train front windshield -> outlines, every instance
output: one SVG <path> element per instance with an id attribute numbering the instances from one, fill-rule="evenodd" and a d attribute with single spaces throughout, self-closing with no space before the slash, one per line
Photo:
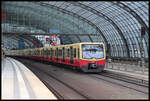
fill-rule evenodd
<path id="1" fill-rule="evenodd" d="M 94 44 L 90 45 L 84 44 L 82 46 L 82 58 L 87 59 L 94 59 L 92 58 L 99 59 L 104 58 L 104 52 L 103 45 L 98 44 L 97 46 L 97 44 L 93 45 Z"/>

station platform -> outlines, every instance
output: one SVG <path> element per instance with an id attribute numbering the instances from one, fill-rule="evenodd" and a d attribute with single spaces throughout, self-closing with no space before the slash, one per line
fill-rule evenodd
<path id="1" fill-rule="evenodd" d="M 57 99 L 53 93 L 38 79 L 38 77 L 31 72 L 33 71 L 31 71 L 21 63 L 13 58 L 7 57 L 1 60 L 2 61 L 1 68 L 2 72 L 1 89 L 2 94 L 2 99 Z"/>

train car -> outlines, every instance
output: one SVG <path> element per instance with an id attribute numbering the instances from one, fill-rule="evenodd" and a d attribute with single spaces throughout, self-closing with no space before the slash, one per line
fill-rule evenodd
<path id="1" fill-rule="evenodd" d="M 33 49 L 20 50 L 14 51 L 16 52 L 12 55 L 17 55 L 33 59 L 42 60 L 40 61 L 45 61 L 62 64 L 71 66 L 72 67 L 75 69 L 79 69 L 83 71 L 84 72 L 100 72 L 104 70 L 105 66 L 105 60 L 106 56 L 104 44 L 102 43 L 98 43 L 82 42 L 84 43 L 79 43 L 64 45 L 53 46 L 49 47 L 45 47 Z"/>
<path id="2" fill-rule="evenodd" d="M 53 62 L 69 65 L 77 69 L 79 69 L 85 72 L 100 72 L 104 70 L 105 64 L 105 51 L 104 44 L 102 43 L 87 43 L 89 42 L 85 43 L 86 42 L 82 43 L 79 43 L 75 44 L 65 45 L 55 46 L 54 52 L 55 50 L 54 60 L 56 61 L 53 61 Z"/>

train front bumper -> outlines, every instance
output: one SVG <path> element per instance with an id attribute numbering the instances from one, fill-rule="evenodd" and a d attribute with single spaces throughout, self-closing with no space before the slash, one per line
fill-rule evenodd
<path id="1" fill-rule="evenodd" d="M 102 72 L 104 69 L 104 64 L 101 64 L 99 67 L 98 64 L 92 63 L 91 62 L 88 66 L 88 68 L 86 65 L 82 65 L 82 67 L 80 69 L 84 72 Z"/>

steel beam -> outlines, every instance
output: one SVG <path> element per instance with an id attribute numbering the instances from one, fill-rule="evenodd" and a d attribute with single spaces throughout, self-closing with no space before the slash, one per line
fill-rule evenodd
<path id="1" fill-rule="evenodd" d="M 20 7 L 21 8 L 24 7 L 25 9 L 34 10 L 35 12 L 38 12 L 32 8 L 30 7 L 25 7 L 25 6 L 15 6 L 15 5 L 11 5 L 9 4 L 10 6 Z M 45 32 L 47 32 L 47 28 L 41 26 L 40 27 L 39 26 L 37 27 L 37 26 L 35 26 L 35 28 L 43 29 Z M 78 25 L 74 23 L 74 22 L 65 18 L 63 18 L 62 20 L 64 19 L 65 20 L 69 21 L 69 23 L 74 23 L 75 26 L 76 26 L 76 28 L 78 28 Z M 48 13 L 48 12 L 45 14 L 44 15 L 48 16 L 48 17 L 52 15 Z M 81 29 L 82 31 L 86 31 L 80 28 L 79 29 Z M 39 13 L 40 15 L 43 16 L 43 14 L 40 14 L 40 12 Z M 25 22 L 25 25 L 29 25 Z M 34 24 L 34 22 L 33 22 L 33 25 L 36 25 L 36 24 Z M 60 20 L 60 19 L 56 19 L 56 20 Z M 7 18 L 8 20 L 9 18 Z M 15 13 L 14 13 L 15 14 Z M 22 16 L 22 15 L 21 15 Z M 33 26 L 34 27 L 34 26 Z"/>
<path id="2" fill-rule="evenodd" d="M 76 35 L 75 35 L 80 42 L 82 42 L 79 36 L 78 35 L 77 33 Z"/>
<path id="3" fill-rule="evenodd" d="M 124 43 L 126 47 L 127 51 L 128 55 L 127 53 L 128 57 L 130 57 L 129 48 L 127 44 L 127 42 L 122 32 L 119 27 L 115 24 L 113 20 L 112 20 L 108 17 L 102 13 L 98 11 L 97 10 L 92 8 L 92 7 L 84 5 L 84 4 L 77 2 L 72 2 L 70 3 L 76 6 L 80 7 L 88 11 L 93 13 L 94 14 L 95 14 L 100 17 L 101 17 L 107 21 L 111 23 L 118 32 Z"/>
<path id="4" fill-rule="evenodd" d="M 55 9 L 62 12 L 63 13 L 65 13 L 78 18 L 81 20 L 82 20 L 86 22 L 90 25 L 96 28 L 97 30 L 101 35 L 106 43 L 108 43 L 108 42 L 101 30 L 96 26 L 98 25 L 96 25 L 90 21 L 83 17 L 75 13 L 69 11 L 65 9 L 58 7 L 57 6 L 44 3 L 40 2 L 33 2 L 42 6 L 48 7 L 54 9 Z"/>
<path id="5" fill-rule="evenodd" d="M 148 27 L 140 16 L 133 10 L 129 7 L 119 1 L 115 2 L 110 2 L 116 5 L 130 13 L 141 25 L 142 26 L 144 27 L 149 37 L 149 28 Z"/>
<path id="6" fill-rule="evenodd" d="M 149 28 L 148 27 L 140 16 L 133 10 L 132 9 L 121 2 L 119 1 L 115 2 L 111 2 L 114 4 L 125 10 L 131 14 L 139 23 L 140 25 L 141 23 L 141 26 L 145 28 L 146 32 L 147 32 L 148 38 L 149 40 Z M 149 51 L 147 47 L 147 51 L 149 54 L 148 50 Z M 140 46 L 140 45 L 139 44 L 139 46 Z"/>
<path id="7" fill-rule="evenodd" d="M 89 36 L 87 35 L 94 36 L 100 36 L 97 34 L 66 34 L 60 33 L 62 34 L 58 33 L 53 34 L 47 33 L 36 33 L 22 32 L 2 32 L 4 36 L 5 35 L 25 35 L 23 36 L 30 35 L 46 35 L 44 36 L 48 35 L 46 36 L 53 35 L 64 35 L 73 36 L 77 35 L 82 36 Z"/>
<path id="8" fill-rule="evenodd" d="M 64 36 L 68 37 L 68 39 L 69 39 L 71 43 L 73 43 L 72 39 L 70 38 L 69 37 L 69 34 L 64 34 Z M 59 34 L 60 36 L 62 35 L 60 34 Z"/>
<path id="9" fill-rule="evenodd" d="M 90 35 L 88 35 L 88 36 L 91 41 L 92 43 L 93 41 Z"/>

